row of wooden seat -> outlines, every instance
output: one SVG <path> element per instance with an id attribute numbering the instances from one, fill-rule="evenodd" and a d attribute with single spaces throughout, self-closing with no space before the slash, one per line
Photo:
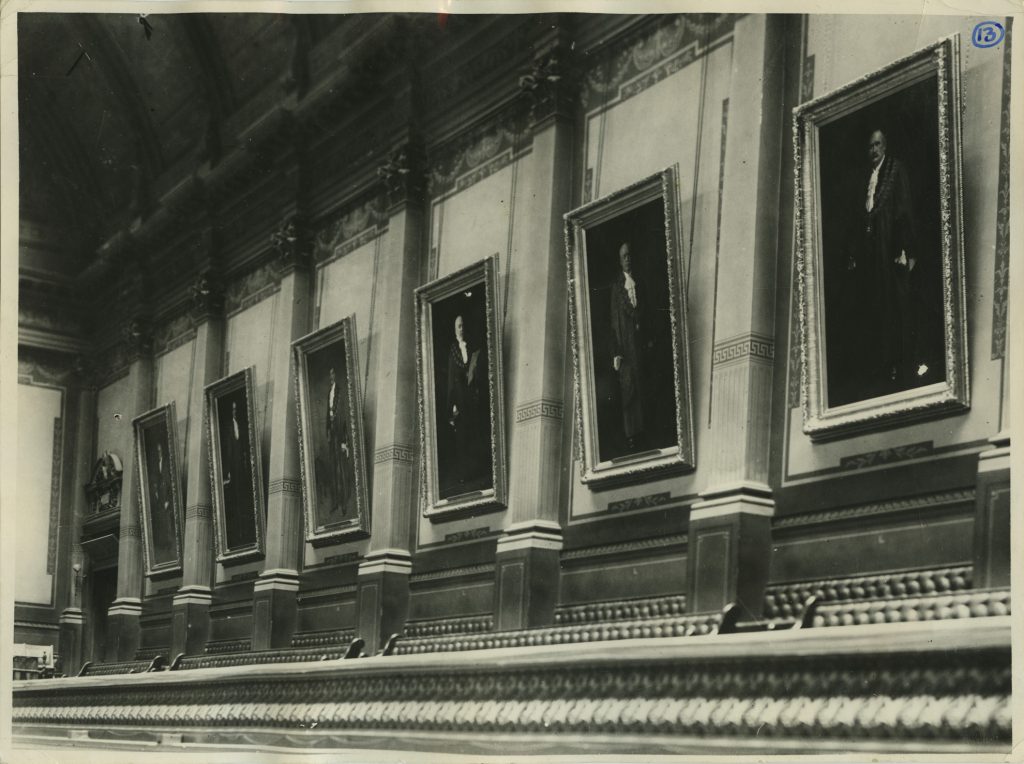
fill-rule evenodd
<path id="1" fill-rule="evenodd" d="M 471 630 L 448 632 L 438 622 L 425 629 L 411 627 L 408 632 L 425 636 L 392 635 L 378 655 L 448 652 L 643 638 L 694 636 L 786 628 L 818 628 L 848 625 L 994 616 L 1010 613 L 1009 589 L 951 591 L 903 598 L 829 600 L 813 595 L 804 602 L 797 618 L 783 621 L 776 619 L 746 619 L 738 605 L 732 604 L 719 613 L 663 615 L 677 608 L 649 603 L 627 610 L 617 607 L 593 607 L 593 612 L 614 616 L 600 621 L 581 620 L 582 611 L 577 611 L 554 626 L 497 632 L 477 630 L 475 621 L 463 619 Z M 303 646 L 265 650 L 207 654 L 196 656 L 177 655 L 170 663 L 161 655 L 149 660 L 84 665 L 78 676 L 92 676 L 247 665 L 336 660 L 366 657 L 364 641 L 356 636 L 344 643 L 337 638 L 342 632 L 324 633 L 319 636 L 306 635 L 297 641 Z M 638 616 L 624 621 L 619 613 Z"/>

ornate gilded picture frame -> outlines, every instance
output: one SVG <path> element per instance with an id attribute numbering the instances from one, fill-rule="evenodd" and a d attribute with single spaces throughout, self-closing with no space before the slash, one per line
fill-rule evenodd
<path id="1" fill-rule="evenodd" d="M 961 124 L 959 38 L 953 35 L 843 87 L 799 106 L 794 112 L 797 238 L 796 269 L 798 283 L 803 429 L 812 439 L 823 440 L 966 409 L 970 404 L 962 229 Z"/>
<path id="2" fill-rule="evenodd" d="M 262 478 L 259 431 L 254 400 L 253 368 L 249 367 L 206 386 L 206 422 L 208 427 L 214 519 L 218 562 L 226 564 L 258 558 L 265 553 L 265 511 Z"/>
<path id="3" fill-rule="evenodd" d="M 421 481 L 425 516 L 435 521 L 503 508 L 506 502 L 506 466 L 504 454 L 504 425 L 501 334 L 498 320 L 496 255 L 416 289 L 417 380 L 421 444 Z"/>
<path id="4" fill-rule="evenodd" d="M 353 315 L 292 342 L 296 373 L 296 388 L 303 498 L 306 524 L 305 540 L 317 546 L 369 536 L 370 518 L 362 412 L 362 397 L 359 379 L 355 319 Z"/>
<path id="5" fill-rule="evenodd" d="M 641 480 L 661 473 L 694 469 L 695 463 L 686 299 L 680 255 L 681 228 L 679 220 L 676 167 L 671 167 L 564 215 L 577 428 L 583 483 L 596 484 Z"/>
<path id="6" fill-rule="evenodd" d="M 175 574 L 181 571 L 183 542 L 183 504 L 177 459 L 178 455 L 175 408 L 172 402 L 140 415 L 133 420 L 136 461 L 139 479 L 138 487 L 140 502 L 146 575 L 150 577 Z"/>

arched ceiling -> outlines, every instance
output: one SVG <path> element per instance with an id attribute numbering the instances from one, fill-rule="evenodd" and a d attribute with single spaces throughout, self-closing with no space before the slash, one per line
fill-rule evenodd
<path id="1" fill-rule="evenodd" d="M 192 170 L 209 151 L 228 140 L 223 134 L 226 122 L 272 83 L 283 80 L 290 70 L 297 34 L 313 42 L 346 17 L 315 17 L 315 21 L 279 14 L 175 14 L 140 16 L 131 14 L 22 13 L 18 18 L 21 218 L 37 232 L 46 232 L 48 259 L 43 268 L 73 275 L 85 267 L 104 237 L 146 211 L 153 199 Z"/>

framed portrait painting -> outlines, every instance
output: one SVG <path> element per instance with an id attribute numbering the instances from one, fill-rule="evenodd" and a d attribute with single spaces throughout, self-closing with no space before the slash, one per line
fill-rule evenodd
<path id="1" fill-rule="evenodd" d="M 176 421 L 174 404 L 170 403 L 134 418 L 135 449 L 139 479 L 139 490 L 146 573 L 150 577 L 180 572 L 182 563 L 183 516 L 177 456 Z"/>
<path id="2" fill-rule="evenodd" d="M 435 520 L 503 507 L 506 501 L 502 380 L 501 369 L 502 352 L 496 305 L 497 257 L 491 257 L 417 289 L 417 356 L 422 463 L 421 470 L 426 516 Z"/>
<path id="3" fill-rule="evenodd" d="M 249 367 L 206 386 L 206 417 L 209 435 L 212 490 L 217 547 L 217 561 L 223 563 L 247 560 L 264 555 L 265 516 L 259 438 L 254 401 L 253 368 Z"/>
<path id="4" fill-rule="evenodd" d="M 369 516 L 360 380 L 354 315 L 295 341 L 292 346 L 295 364 L 303 496 L 306 521 L 306 539 L 316 546 L 369 535 Z"/>
<path id="5" fill-rule="evenodd" d="M 684 281 L 679 257 L 681 236 L 677 204 L 677 174 L 674 166 L 566 214 L 565 223 L 577 424 L 583 482 L 596 484 L 640 479 L 658 472 L 693 469 L 695 462 Z"/>
<path id="6" fill-rule="evenodd" d="M 797 260 L 804 431 L 814 439 L 829 439 L 922 417 L 966 409 L 969 404 L 962 230 L 959 42 L 956 36 L 940 41 L 867 76 L 798 107 L 793 115 L 796 162 Z"/>

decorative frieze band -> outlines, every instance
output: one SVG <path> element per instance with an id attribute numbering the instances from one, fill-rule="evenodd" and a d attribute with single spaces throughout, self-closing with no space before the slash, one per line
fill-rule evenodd
<path id="1" fill-rule="evenodd" d="M 42 359 L 26 357 L 27 353 L 19 350 L 18 367 L 18 380 L 20 384 L 63 386 L 70 381 L 71 371 L 67 366 L 55 364 Z"/>
<path id="2" fill-rule="evenodd" d="M 261 301 L 278 291 L 280 284 L 278 269 L 276 263 L 265 263 L 256 269 L 233 281 L 227 287 L 225 293 L 225 315 L 230 316 L 236 314 Z"/>
<path id="3" fill-rule="evenodd" d="M 526 136 L 529 115 L 526 109 L 514 109 L 498 116 L 495 121 L 457 139 L 430 158 L 429 193 L 434 199 L 461 191 L 481 181 L 515 161 L 529 142 Z"/>
<path id="4" fill-rule="evenodd" d="M 139 538 L 142 536 L 140 526 L 136 525 L 126 525 L 119 528 L 118 535 L 119 538 L 125 538 L 132 537 Z"/>
<path id="5" fill-rule="evenodd" d="M 932 451 L 934 446 L 931 440 L 917 443 L 908 444 L 840 458 L 840 470 L 853 470 L 912 459 L 927 455 Z"/>
<path id="6" fill-rule="evenodd" d="M 293 478 L 279 478 L 270 481 L 268 489 L 268 494 L 272 495 L 279 494 L 301 495 L 301 483 L 299 479 Z"/>
<path id="7" fill-rule="evenodd" d="M 483 527 L 464 530 L 446 534 L 444 539 L 445 543 L 452 543 L 484 538 L 494 535 L 489 527 Z"/>
<path id="8" fill-rule="evenodd" d="M 708 15 L 699 17 L 687 15 L 665 17 L 665 22 L 624 49 L 618 51 L 602 65 L 596 66 L 586 78 L 582 93 L 582 102 L 587 109 L 635 96 L 701 58 L 730 38 L 737 16 L 728 14 Z"/>
<path id="9" fill-rule="evenodd" d="M 185 514 L 186 519 L 193 518 L 208 519 L 212 519 L 212 506 L 208 504 L 196 504 L 186 507 Z"/>
<path id="10" fill-rule="evenodd" d="M 194 339 L 195 333 L 192 318 L 188 313 L 184 313 L 156 327 L 154 331 L 153 344 L 154 355 L 160 355 L 168 353 Z"/>
<path id="11" fill-rule="evenodd" d="M 388 219 L 382 198 L 376 197 L 359 205 L 346 210 L 324 226 L 317 234 L 314 241 L 314 259 L 319 264 L 326 264 L 359 248 L 381 235 L 387 230 Z"/>
<path id="12" fill-rule="evenodd" d="M 376 450 L 374 457 L 374 464 L 392 461 L 412 463 L 415 459 L 415 453 L 413 447 L 407 444 L 396 444 L 398 443 L 385 446 Z"/>
<path id="13" fill-rule="evenodd" d="M 717 366 L 750 358 L 772 362 L 774 358 L 774 342 L 772 338 L 754 333 L 750 333 L 716 343 L 713 353 L 713 365 Z"/>
<path id="14" fill-rule="evenodd" d="M 622 512 L 643 509 L 647 509 L 665 505 L 674 501 L 670 491 L 666 491 L 640 496 L 635 496 L 615 501 L 609 502 L 607 508 L 607 512 Z"/>
<path id="15" fill-rule="evenodd" d="M 517 424 L 537 418 L 545 418 L 560 421 L 563 419 L 564 411 L 564 406 L 562 402 L 551 399 L 539 399 L 519 406 L 516 410 L 515 415 L 515 420 Z"/>

